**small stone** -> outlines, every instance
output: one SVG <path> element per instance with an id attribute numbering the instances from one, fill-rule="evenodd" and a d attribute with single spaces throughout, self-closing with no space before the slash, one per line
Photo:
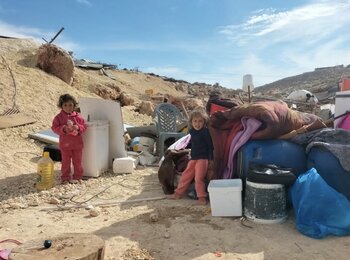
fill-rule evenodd
<path id="1" fill-rule="evenodd" d="M 28 202 L 28 206 L 35 207 L 39 205 L 39 200 L 38 199 L 34 199 Z"/>
<path id="2" fill-rule="evenodd" d="M 101 212 L 97 209 L 95 208 L 89 210 L 89 215 L 92 217 L 97 217 L 100 213 Z"/>
<path id="3" fill-rule="evenodd" d="M 166 232 L 164 234 L 164 238 L 169 239 L 170 237 L 170 233 Z"/>
<path id="4" fill-rule="evenodd" d="M 60 203 L 60 200 L 58 198 L 52 197 L 51 199 L 50 197 L 49 204 L 55 204 L 55 205 Z"/>
<path id="5" fill-rule="evenodd" d="M 150 218 L 151 222 L 157 222 L 159 219 L 159 214 L 156 212 L 154 212 L 150 214 Z"/>
<path id="6" fill-rule="evenodd" d="M 60 250 L 64 249 L 65 246 L 62 244 L 60 244 L 56 246 L 56 250 L 58 251 L 62 251 Z"/>
<path id="7" fill-rule="evenodd" d="M 94 206 L 90 204 L 86 204 L 85 209 L 88 210 L 94 209 Z"/>
<path id="8" fill-rule="evenodd" d="M 11 203 L 10 206 L 11 209 L 19 209 L 23 206 L 19 203 Z"/>

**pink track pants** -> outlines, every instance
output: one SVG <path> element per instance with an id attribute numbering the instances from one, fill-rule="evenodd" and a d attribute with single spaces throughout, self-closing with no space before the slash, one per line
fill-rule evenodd
<path id="1" fill-rule="evenodd" d="M 82 149 L 77 149 L 71 150 L 61 149 L 61 159 L 62 157 L 61 166 L 61 173 L 62 171 L 61 179 L 62 181 L 66 181 L 70 180 L 71 168 L 71 160 L 74 168 L 74 172 L 73 179 L 78 180 L 82 179 L 83 175 L 82 158 Z"/>
<path id="2" fill-rule="evenodd" d="M 207 174 L 208 164 L 208 160 L 206 159 L 201 159 L 197 160 L 190 160 L 184 172 L 183 172 L 176 190 L 174 191 L 177 195 L 181 196 L 185 193 L 193 179 L 195 179 L 195 188 L 197 195 L 198 198 L 205 198 L 207 195 L 205 188 L 205 179 Z"/>

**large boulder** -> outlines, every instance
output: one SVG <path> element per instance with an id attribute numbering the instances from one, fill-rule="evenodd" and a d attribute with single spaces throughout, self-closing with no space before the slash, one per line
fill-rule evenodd
<path id="1" fill-rule="evenodd" d="M 121 92 L 119 99 L 121 106 L 126 106 L 133 105 L 135 101 L 132 97 L 124 92 Z"/>
<path id="2" fill-rule="evenodd" d="M 73 82 L 74 64 L 73 60 L 71 57 L 66 51 L 52 44 L 44 44 L 39 48 L 38 53 L 37 67 L 38 67 L 48 73 L 54 75 L 62 80 L 71 86 L 72 80 Z"/>
<path id="3" fill-rule="evenodd" d="M 118 100 L 120 96 L 120 92 L 118 92 L 118 89 L 112 88 L 108 86 L 101 84 L 97 84 L 94 89 L 94 92 L 101 97 L 105 99 Z"/>
<path id="4" fill-rule="evenodd" d="M 149 101 L 142 101 L 138 108 L 139 113 L 141 114 L 145 114 L 151 116 L 155 115 L 154 114 L 154 109 L 155 107 L 153 103 Z"/>

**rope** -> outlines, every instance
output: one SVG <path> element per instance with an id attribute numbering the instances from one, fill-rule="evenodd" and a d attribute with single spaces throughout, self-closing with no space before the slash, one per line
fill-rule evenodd
<path id="1" fill-rule="evenodd" d="M 2 243 L 9 242 L 14 243 L 18 245 L 21 245 L 23 243 L 19 241 L 14 239 L 4 239 L 6 240 L 1 240 L 0 243 Z"/>
<path id="2" fill-rule="evenodd" d="M 12 98 L 13 104 L 12 109 L 13 109 L 17 108 L 16 101 L 17 90 L 17 86 L 14 75 L 11 68 L 10 67 L 5 58 L 2 54 L 1 56 L 3 61 L 8 70 L 9 70 L 11 78 L 12 78 L 14 89 L 14 93 Z"/>

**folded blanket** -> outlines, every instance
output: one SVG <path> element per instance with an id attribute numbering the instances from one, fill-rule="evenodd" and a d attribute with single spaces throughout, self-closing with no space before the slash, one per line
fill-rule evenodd
<path id="1" fill-rule="evenodd" d="M 345 170 L 350 172 L 350 159 L 349 161 L 350 153 L 350 131 L 342 129 L 324 128 L 326 129 L 320 129 L 312 131 L 307 133 L 301 134 L 291 139 L 291 141 L 299 144 L 306 145 L 306 153 L 308 153 L 312 147 L 317 146 L 321 146 L 328 150 L 336 157 L 337 157 L 340 163 Z"/>

